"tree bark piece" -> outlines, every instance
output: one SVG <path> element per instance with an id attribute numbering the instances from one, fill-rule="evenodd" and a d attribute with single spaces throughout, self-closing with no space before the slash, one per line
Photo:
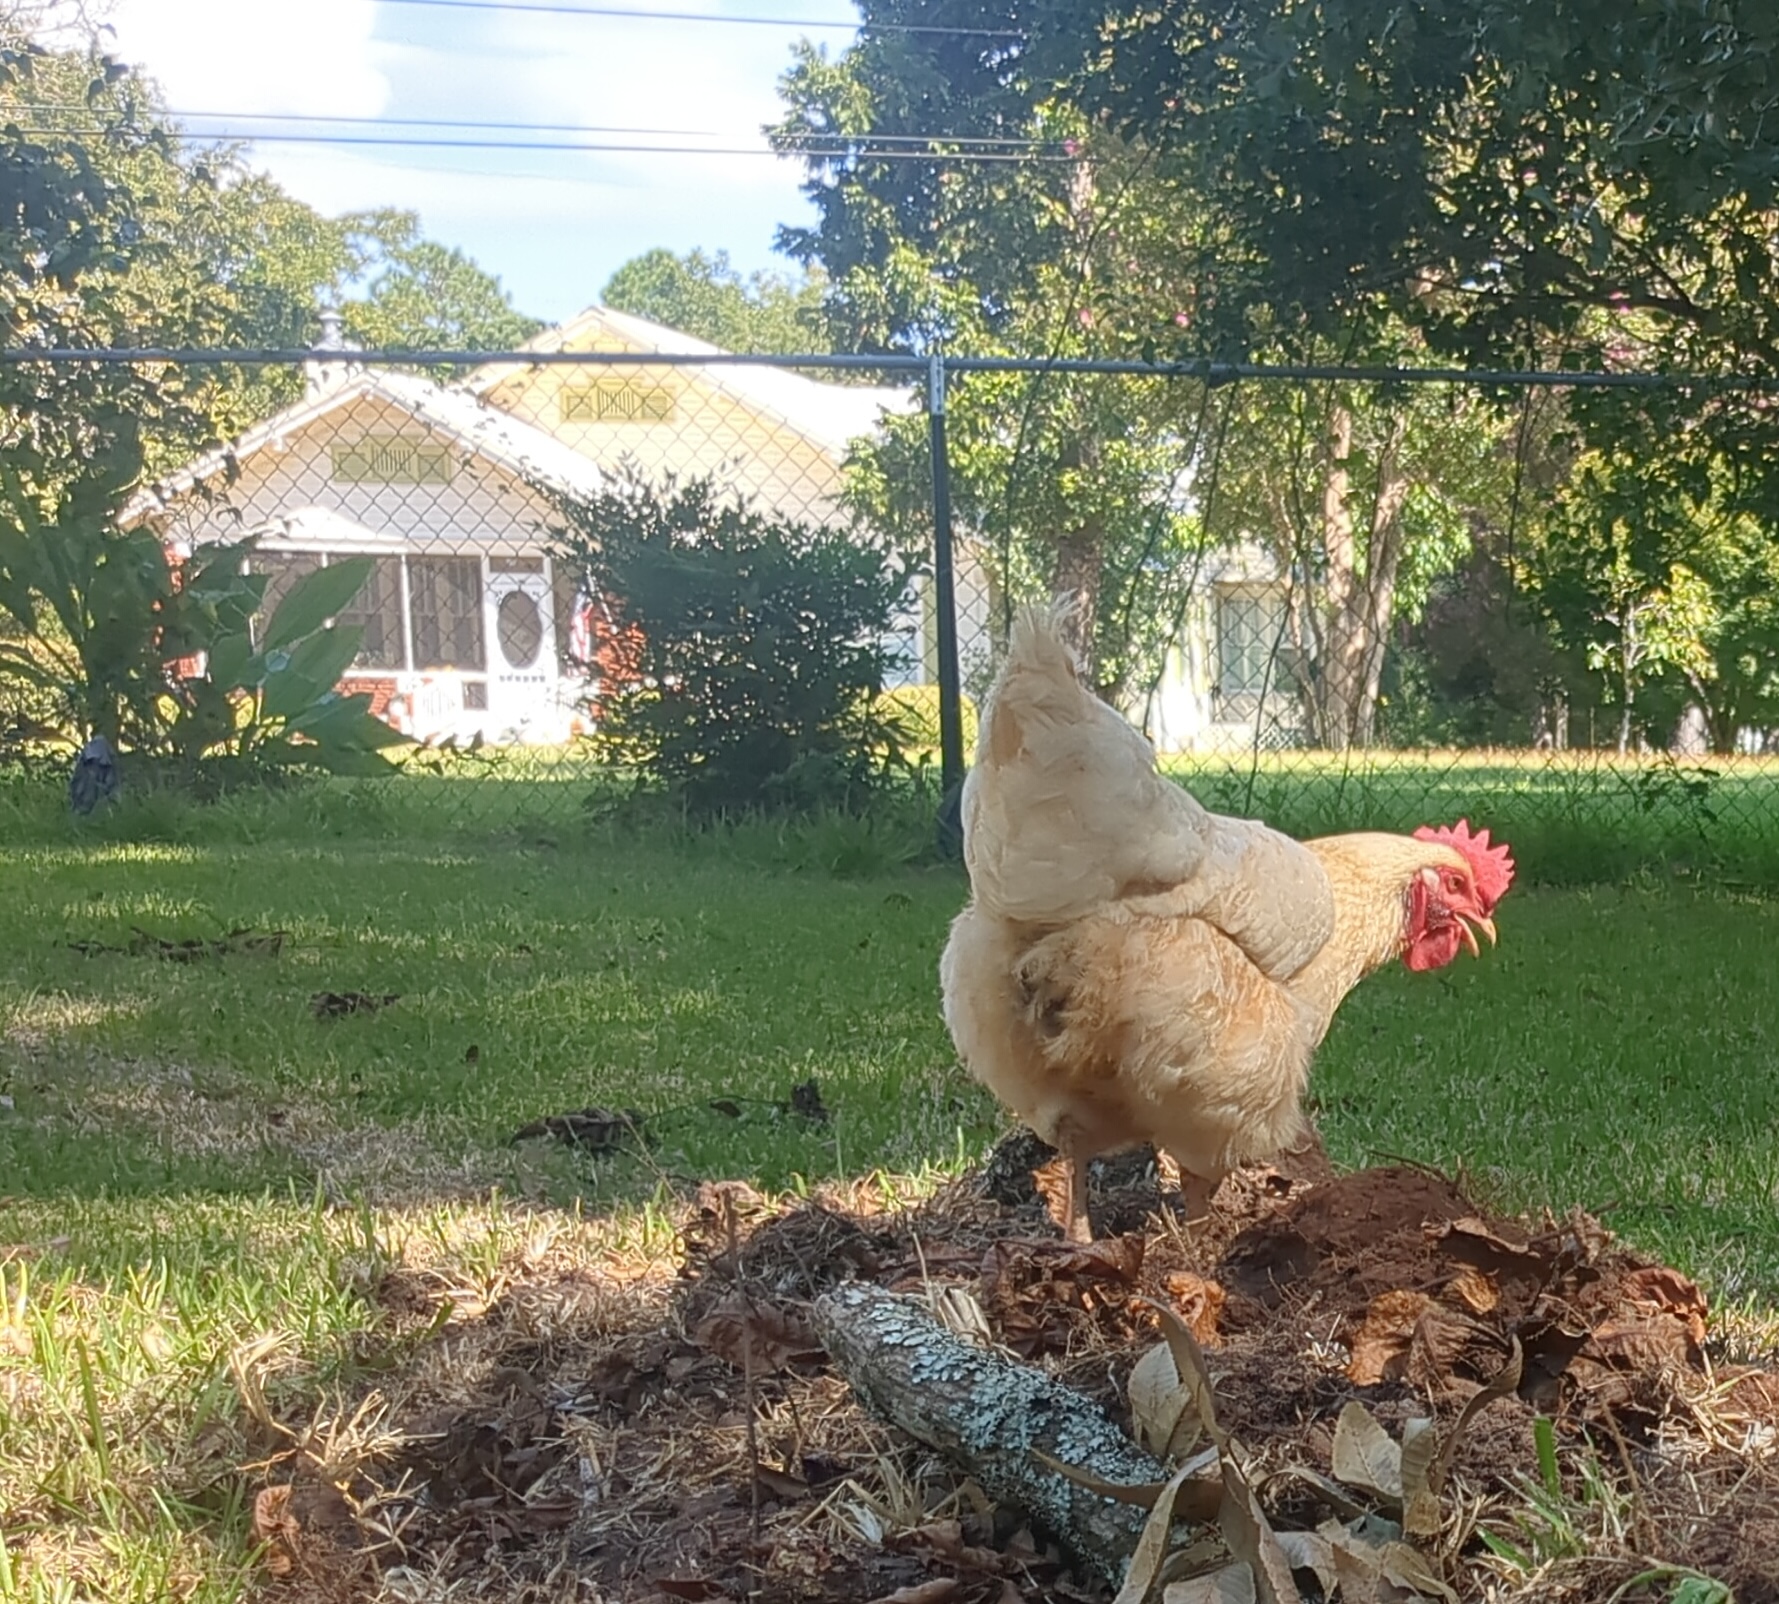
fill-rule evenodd
<path id="1" fill-rule="evenodd" d="M 1106 1481 L 1133 1485 L 1166 1482 L 1170 1469 L 1133 1443 L 1098 1406 L 1037 1370 L 951 1336 L 918 1302 L 854 1282 L 816 1301 L 815 1328 L 829 1354 L 868 1411 L 932 1447 L 977 1481 L 992 1500 L 1024 1509 L 1083 1567 L 1116 1586 L 1147 1518 L 1144 1509 L 1104 1497 L 1046 1468 L 1038 1452 Z"/>

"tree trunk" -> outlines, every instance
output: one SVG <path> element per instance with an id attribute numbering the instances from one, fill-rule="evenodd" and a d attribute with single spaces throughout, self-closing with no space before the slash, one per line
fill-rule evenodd
<path id="1" fill-rule="evenodd" d="M 1035 1369 L 950 1335 L 917 1301 L 853 1282 L 817 1300 L 814 1325 L 827 1351 L 867 1410 L 936 1450 L 978 1483 L 991 1499 L 1026 1510 L 1080 1564 L 1108 1584 L 1120 1581 L 1147 1516 L 1143 1509 L 1106 1498 L 1046 1468 L 1037 1454 L 1089 1472 L 1103 1481 L 1133 1485 L 1166 1481 L 1169 1469 L 1130 1441 L 1098 1406 Z"/>
<path id="2" fill-rule="evenodd" d="M 1089 682 L 1104 696 L 1094 650 L 1104 570 L 1106 535 L 1103 519 L 1089 515 L 1058 535 L 1051 578 L 1052 601 L 1070 609 L 1069 637 L 1087 673 Z M 1088 436 L 1064 454 L 1063 469 L 1088 475 L 1098 470 L 1101 443 Z"/>
<path id="3" fill-rule="evenodd" d="M 1407 424 L 1395 418 L 1379 452 L 1377 482 L 1362 549 L 1355 523 L 1351 469 L 1354 423 L 1350 409 L 1337 402 L 1330 413 L 1322 491 L 1321 534 L 1325 571 L 1313 726 L 1320 743 L 1337 751 L 1371 742 L 1375 731 L 1375 715 L 1405 538 L 1402 515 L 1410 484 L 1399 457 Z"/>
<path id="4" fill-rule="evenodd" d="M 1351 478 L 1349 465 L 1354 421 L 1349 407 L 1337 401 L 1330 412 L 1322 490 L 1321 534 L 1326 570 L 1321 660 L 1317 666 L 1319 744 L 1337 750 L 1346 750 L 1351 738 L 1351 709 L 1359 666 L 1352 658 L 1353 641 L 1349 623 L 1358 582 L 1356 540 L 1350 502 Z"/>
<path id="5" fill-rule="evenodd" d="M 1361 638 L 1354 650 L 1363 666 L 1351 711 L 1350 738 L 1355 744 L 1368 745 L 1374 737 L 1377 705 L 1394 606 L 1394 593 L 1406 539 L 1402 513 L 1410 485 L 1401 467 L 1399 452 L 1407 426 L 1400 418 L 1392 424 L 1391 433 L 1380 456 L 1367 556 L 1363 614 L 1355 613 L 1354 630 Z"/>

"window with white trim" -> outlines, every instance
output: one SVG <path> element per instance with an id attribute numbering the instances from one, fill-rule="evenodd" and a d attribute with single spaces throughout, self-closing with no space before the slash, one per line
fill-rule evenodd
<path id="1" fill-rule="evenodd" d="M 1231 587 L 1219 590 L 1216 601 L 1216 637 L 1217 691 L 1224 697 L 1257 696 L 1280 687 L 1280 661 L 1285 640 L 1285 598 L 1277 588 Z"/>

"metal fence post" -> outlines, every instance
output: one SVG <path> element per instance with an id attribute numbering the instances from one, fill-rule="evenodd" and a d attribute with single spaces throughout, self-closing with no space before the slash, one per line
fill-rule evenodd
<path id="1" fill-rule="evenodd" d="M 933 489 L 935 622 L 942 784 L 948 794 L 964 777 L 963 735 L 954 570 L 952 516 L 946 431 L 946 372 L 943 356 L 934 352 L 929 361 L 927 404 Z"/>

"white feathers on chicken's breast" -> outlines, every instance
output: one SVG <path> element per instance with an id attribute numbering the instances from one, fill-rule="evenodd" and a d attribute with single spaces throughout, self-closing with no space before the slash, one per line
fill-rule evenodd
<path id="1" fill-rule="evenodd" d="M 1405 836 L 1366 832 L 1299 842 L 1258 822 L 1218 816 L 1158 771 L 1152 746 L 1082 684 L 1055 615 L 1033 610 L 1020 615 L 984 711 L 977 758 L 964 786 L 962 816 L 972 899 L 954 923 L 940 966 L 946 1021 L 964 1064 L 1016 1115 L 1062 1154 L 1070 1169 L 1069 1235 L 1087 1238 L 1085 1164 L 1095 1156 L 1151 1141 L 1179 1164 L 1189 1212 L 1201 1212 L 1228 1170 L 1290 1149 L 1304 1132 L 1300 1106 L 1312 1056 L 1344 995 L 1365 975 L 1398 956 L 1413 970 L 1443 967 L 1481 931 L 1494 941 L 1493 909 L 1513 877 L 1509 853 L 1464 823 Z"/>

